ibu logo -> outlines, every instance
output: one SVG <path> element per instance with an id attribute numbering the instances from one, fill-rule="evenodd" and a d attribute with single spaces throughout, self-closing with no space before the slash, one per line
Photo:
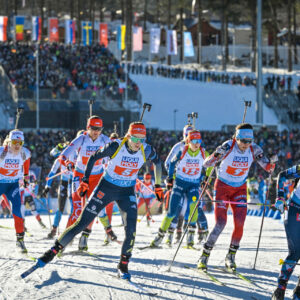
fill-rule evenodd
<path id="1" fill-rule="evenodd" d="M 235 167 L 241 168 L 244 167 L 248 167 L 248 157 L 246 157 L 234 156 L 232 166 Z"/>
<path id="2" fill-rule="evenodd" d="M 136 168 L 138 167 L 139 158 L 137 157 L 131 157 L 123 156 L 121 162 L 121 166 L 125 167 Z"/>
<path id="3" fill-rule="evenodd" d="M 99 146 L 86 146 L 86 155 L 89 156 L 90 156 L 96 152 L 99 148 Z"/>
<path id="4" fill-rule="evenodd" d="M 19 168 L 19 159 L 5 159 L 5 162 L 4 167 L 7 168 L 12 169 L 12 168 L 14 169 Z"/>

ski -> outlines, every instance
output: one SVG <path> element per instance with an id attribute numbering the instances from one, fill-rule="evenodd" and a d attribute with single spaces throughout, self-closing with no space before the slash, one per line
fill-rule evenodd
<path id="1" fill-rule="evenodd" d="M 26 271 L 24 272 L 20 275 L 23 280 L 25 278 L 32 273 L 37 269 L 41 267 L 39 265 L 37 262 L 35 265 L 30 268 Z"/>
<path id="2" fill-rule="evenodd" d="M 100 256 L 102 255 L 98 254 L 88 251 L 74 250 L 75 251 L 63 252 L 57 255 L 58 258 L 60 258 L 67 255 L 75 255 L 90 256 L 98 258 L 102 257 Z"/>
<path id="3" fill-rule="evenodd" d="M 190 245 L 183 246 L 184 249 L 190 249 L 198 251 L 199 251 L 201 250 L 195 247 Z"/>
<path id="4" fill-rule="evenodd" d="M 15 229 L 12 227 L 11 227 L 0 225 L 0 228 L 13 230 Z"/>
<path id="5" fill-rule="evenodd" d="M 128 279 L 123 279 L 116 275 L 108 274 L 111 276 L 118 279 L 120 281 L 129 285 L 133 287 L 138 291 L 148 295 L 149 296 L 155 296 L 158 294 L 153 292 L 152 292 L 147 289 L 146 289 L 140 285 Z"/>
<path id="6" fill-rule="evenodd" d="M 159 246 L 157 247 L 156 245 L 156 247 L 149 245 L 145 246 L 139 247 L 136 248 L 140 250 L 151 249 L 161 249 L 164 247 Z"/>
<path id="7" fill-rule="evenodd" d="M 220 270 L 226 273 L 231 274 L 244 281 L 253 285 L 255 285 L 255 284 L 252 280 L 240 273 L 233 269 L 224 267 L 216 267 L 216 269 Z"/>
<path id="8" fill-rule="evenodd" d="M 185 264 L 184 268 L 191 269 L 203 275 L 207 278 L 211 280 L 213 282 L 219 285 L 224 286 L 225 286 L 225 284 L 217 279 L 217 278 L 208 272 L 204 270 L 196 268 L 197 267 L 190 267 L 186 265 Z"/>

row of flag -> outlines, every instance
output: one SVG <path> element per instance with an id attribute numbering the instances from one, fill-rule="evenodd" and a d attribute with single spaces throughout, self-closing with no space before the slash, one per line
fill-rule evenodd
<path id="1" fill-rule="evenodd" d="M 150 28 L 150 54 L 157 54 L 159 51 L 161 40 L 161 28 Z M 83 45 L 91 45 L 93 41 L 92 26 L 92 21 L 81 21 L 81 36 Z M 175 30 L 166 30 L 167 54 L 170 55 L 177 55 L 178 48 L 177 45 L 177 34 Z M 76 24 L 75 20 L 65 20 L 65 43 L 70 44 L 76 44 Z M 59 23 L 58 18 L 48 18 L 48 36 L 49 42 L 59 42 Z M 143 50 L 143 31 L 142 27 L 134 26 L 132 32 L 133 44 L 133 51 L 137 52 Z M 32 19 L 32 41 L 40 41 L 42 37 L 42 21 L 41 17 L 33 16 Z M 190 57 L 195 56 L 191 32 L 184 32 L 183 40 L 184 44 L 184 57 Z M 15 41 L 22 41 L 24 38 L 24 32 L 25 16 L 15 16 Z M 117 44 L 119 50 L 125 50 L 126 46 L 125 40 L 126 34 L 126 25 L 120 25 L 117 29 Z M 99 43 L 104 45 L 106 48 L 108 45 L 108 25 L 100 22 L 98 30 L 99 34 L 98 39 Z M 7 41 L 7 26 L 8 18 L 6 17 L 0 16 L 0 41 Z"/>
<path id="2" fill-rule="evenodd" d="M 161 28 L 150 28 L 150 53 L 155 54 L 159 53 L 159 51 L 161 40 Z M 174 30 L 166 30 L 167 40 L 167 55 L 177 55 L 178 50 L 177 43 L 177 32 Z M 133 51 L 142 51 L 143 47 L 143 32 L 142 27 L 135 26 L 133 29 Z M 192 57 L 195 55 L 191 33 L 192 32 L 184 32 L 183 40 L 184 42 L 184 57 Z M 119 50 L 124 50 L 126 46 L 125 44 L 126 26 L 124 25 L 119 25 L 117 32 L 117 42 Z"/>
<path id="3" fill-rule="evenodd" d="M 48 36 L 49 42 L 59 42 L 59 22 L 58 18 L 48 18 Z M 70 44 L 76 44 L 76 22 L 73 20 L 65 20 L 65 43 Z M 32 19 L 32 30 L 31 37 L 32 41 L 41 41 L 42 35 L 42 21 L 41 17 L 33 16 Z M 92 22 L 88 21 L 81 22 L 82 41 L 84 45 L 91 45 L 93 36 L 92 33 Z M 24 32 L 25 16 L 15 16 L 14 20 L 15 36 L 15 41 L 20 41 L 24 40 Z M 98 28 L 99 34 L 99 43 L 107 47 L 108 43 L 108 26 L 104 23 L 100 23 Z M 8 17 L 4 16 L 0 16 L 0 41 L 7 41 L 7 31 Z"/>

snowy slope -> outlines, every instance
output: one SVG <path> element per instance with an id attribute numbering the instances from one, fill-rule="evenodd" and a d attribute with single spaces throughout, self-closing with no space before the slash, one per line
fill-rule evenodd
<path id="1" fill-rule="evenodd" d="M 208 83 L 198 82 L 190 80 L 174 79 L 141 75 L 134 75 L 130 74 L 131 78 L 137 83 L 142 94 L 143 101 L 152 104 L 152 111 L 146 113 L 144 119 L 146 123 L 149 127 L 155 127 L 161 130 L 174 130 L 174 109 L 179 110 L 176 114 L 176 130 L 181 129 L 187 123 L 187 114 L 193 112 L 198 112 L 199 117 L 197 121 L 197 127 L 201 130 L 220 130 L 223 124 L 237 124 L 241 122 L 244 109 L 244 105 L 243 100 L 252 100 L 252 105 L 247 114 L 246 121 L 255 124 L 256 114 L 255 109 L 256 89 L 253 87 L 245 87 L 237 85 L 232 85 L 216 83 Z M 264 123 L 270 125 L 279 124 L 274 112 L 264 105 L 263 111 Z"/>
<path id="2" fill-rule="evenodd" d="M 76 255 L 69 252 L 77 249 L 78 239 L 76 239 L 71 247 L 67 248 L 63 257 L 55 260 L 44 268 L 36 271 L 24 281 L 18 278 L 19 274 L 34 264 L 27 257 L 15 252 L 15 234 L 13 230 L 0 228 L 0 299 L 131 299 L 260 299 L 270 299 L 270 295 L 276 284 L 276 279 L 280 268 L 278 261 L 287 255 L 287 245 L 283 228 L 283 224 L 272 219 L 265 219 L 262 240 L 256 270 L 252 270 L 261 219 L 257 217 L 247 217 L 241 248 L 237 255 L 237 262 L 240 272 L 254 280 L 258 286 L 254 286 L 215 269 L 210 270 L 220 281 L 224 282 L 227 286 L 220 286 L 213 283 L 191 269 L 185 269 L 183 265 L 194 266 L 199 256 L 199 252 L 194 250 L 180 249 L 171 273 L 165 271 L 175 252 L 175 246 L 171 249 L 167 248 L 141 251 L 137 247 L 148 244 L 153 238 L 160 224 L 161 216 L 154 216 L 155 221 L 149 229 L 144 221 L 138 223 L 136 243 L 132 260 L 129 266 L 134 280 L 143 287 L 159 294 L 157 297 L 151 297 L 139 292 L 112 276 L 115 272 L 120 253 L 120 246 L 116 243 L 106 246 L 102 246 L 104 234 L 100 224 L 94 223 L 93 231 L 89 241 L 89 250 L 102 256 L 98 259 L 91 256 Z M 26 225 L 28 229 L 34 236 L 25 238 L 30 255 L 38 257 L 54 243 L 44 238 L 49 231 L 40 229 L 39 224 L 32 216 L 26 218 Z M 229 245 L 232 226 L 232 217 L 228 216 L 228 223 L 213 252 L 210 259 L 211 266 L 222 266 Z M 296 269 L 290 281 L 287 293 L 289 300 L 300 269 Z M 13 226 L 13 219 L 0 219 L 0 225 Z M 114 226 L 120 240 L 124 237 L 123 228 Z M 208 214 L 209 227 L 213 227 L 214 219 L 212 214 Z M 113 225 L 120 224 L 120 217 L 116 215 L 113 219 Z M 65 215 L 60 226 L 65 226 L 67 220 Z"/>

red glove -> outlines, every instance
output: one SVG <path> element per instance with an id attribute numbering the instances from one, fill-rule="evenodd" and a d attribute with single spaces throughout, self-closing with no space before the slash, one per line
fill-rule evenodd
<path id="1" fill-rule="evenodd" d="M 77 190 L 77 194 L 81 197 L 84 197 L 89 189 L 89 187 L 88 183 L 82 181 L 79 186 Z"/>
<path id="2" fill-rule="evenodd" d="M 158 201 L 162 202 L 164 199 L 164 195 L 163 190 L 160 185 L 156 184 L 155 185 L 155 194 Z"/>
<path id="3" fill-rule="evenodd" d="M 270 173 L 270 174 L 273 173 L 274 169 L 275 171 L 276 164 L 274 163 L 268 163 L 267 168 L 266 166 L 266 171 Z"/>
<path id="4" fill-rule="evenodd" d="M 27 188 L 28 187 L 30 182 L 30 178 L 28 174 L 24 174 L 23 180 L 24 186 L 24 188 Z"/>

